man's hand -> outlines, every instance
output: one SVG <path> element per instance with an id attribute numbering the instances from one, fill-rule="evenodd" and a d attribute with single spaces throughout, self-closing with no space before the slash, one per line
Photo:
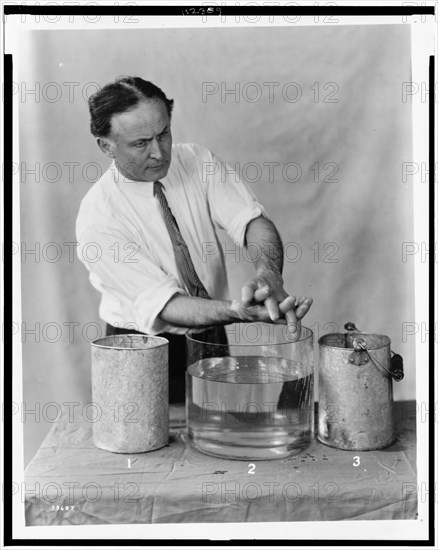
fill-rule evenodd
<path id="1" fill-rule="evenodd" d="M 242 299 L 241 301 L 235 300 L 231 302 L 231 310 L 234 317 L 238 320 L 246 322 L 272 322 L 272 317 L 266 305 L 266 301 L 269 298 L 270 292 L 269 286 L 265 285 L 254 292 L 255 298 L 248 300 L 250 301 Z M 287 323 L 285 316 L 287 312 L 291 309 L 294 303 L 294 298 L 287 296 L 282 302 L 276 304 L 279 314 L 276 323 L 283 324 Z M 260 302 L 265 302 L 264 305 Z"/>
<path id="2" fill-rule="evenodd" d="M 276 271 L 263 268 L 257 270 L 255 276 L 244 284 L 242 288 L 242 299 L 241 306 L 243 310 L 254 307 L 262 301 L 268 315 L 267 322 L 279 322 L 288 325 L 291 339 L 294 340 L 299 339 L 301 326 L 301 320 L 309 310 L 313 302 L 312 298 L 301 297 L 297 302 L 295 297 L 288 295 L 284 289 L 284 282 L 281 274 Z"/>

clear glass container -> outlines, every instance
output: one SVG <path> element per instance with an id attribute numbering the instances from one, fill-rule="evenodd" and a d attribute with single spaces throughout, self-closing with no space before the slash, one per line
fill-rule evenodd
<path id="1" fill-rule="evenodd" d="M 302 327 L 299 341 L 292 342 L 286 325 L 258 323 L 237 323 L 224 328 L 187 332 L 186 410 L 189 442 L 199 451 L 217 457 L 242 460 L 257 460 L 282 458 L 298 453 L 307 447 L 313 438 L 313 378 L 314 370 L 313 347 L 313 333 L 308 327 Z M 211 333 L 215 331 L 223 331 L 219 336 Z M 213 343 L 219 339 L 224 343 Z"/>

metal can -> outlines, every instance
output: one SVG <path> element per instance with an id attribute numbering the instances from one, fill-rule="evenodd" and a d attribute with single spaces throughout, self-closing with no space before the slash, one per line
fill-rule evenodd
<path id="1" fill-rule="evenodd" d="M 391 371 L 391 341 L 388 336 L 349 330 L 345 333 L 333 333 L 322 336 L 319 340 L 319 393 L 317 438 L 324 444 L 341 449 L 366 451 L 387 447 L 394 442 L 395 436 L 393 414 L 393 397 L 392 378 L 399 380 L 404 376 Z"/>
<path id="2" fill-rule="evenodd" d="M 96 447 L 116 453 L 139 453 L 153 450 L 168 444 L 168 340 L 161 337 L 133 334 L 109 336 L 93 341 L 91 345 L 92 369 L 92 399 L 101 416 L 93 423 L 93 440 Z"/>

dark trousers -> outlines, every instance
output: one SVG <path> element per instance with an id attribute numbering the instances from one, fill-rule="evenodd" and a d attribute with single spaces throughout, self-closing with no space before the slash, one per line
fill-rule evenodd
<path id="1" fill-rule="evenodd" d="M 169 403 L 185 403 L 185 389 L 186 383 L 185 376 L 187 361 L 186 336 L 167 333 L 162 333 L 157 335 L 166 338 L 169 342 Z M 106 324 L 106 335 L 131 334 L 145 334 L 131 329 L 125 329 Z M 226 334 L 223 327 L 217 327 L 212 333 L 212 341 L 216 340 L 216 343 L 227 344 Z M 220 355 L 228 355 L 225 347 L 220 347 L 221 352 Z M 214 347 L 219 349 L 219 346 Z"/>

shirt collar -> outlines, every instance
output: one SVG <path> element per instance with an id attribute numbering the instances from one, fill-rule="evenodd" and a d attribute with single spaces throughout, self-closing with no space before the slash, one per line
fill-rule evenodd
<path id="1" fill-rule="evenodd" d="M 150 181 L 135 181 L 128 178 L 123 175 L 119 170 L 114 160 L 110 168 L 113 175 L 114 181 L 115 183 L 120 189 L 129 193 L 132 192 L 144 196 L 152 198 L 154 195 L 154 182 Z"/>

